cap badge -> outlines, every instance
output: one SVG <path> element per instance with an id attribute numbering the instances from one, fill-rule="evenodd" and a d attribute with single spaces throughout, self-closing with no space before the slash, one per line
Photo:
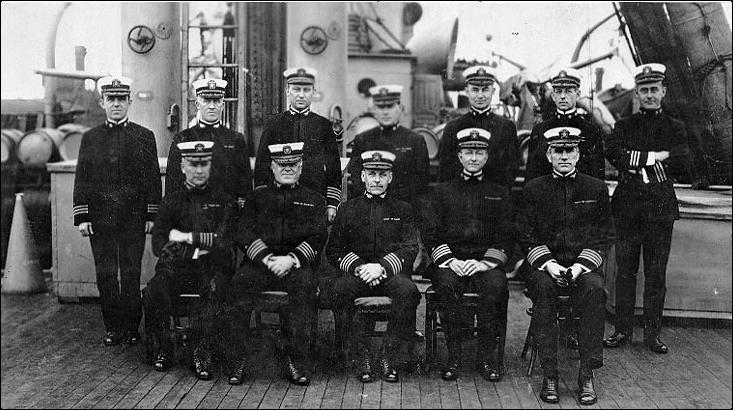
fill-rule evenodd
<path id="1" fill-rule="evenodd" d="M 290 146 L 289 145 L 285 145 L 283 148 L 283 152 L 286 156 L 287 155 L 291 154 L 292 150 Z"/>
<path id="2" fill-rule="evenodd" d="M 372 158 L 375 161 L 381 161 L 382 159 L 382 155 L 380 153 L 376 152 L 377 153 L 373 153 Z"/>
<path id="3" fill-rule="evenodd" d="M 646 74 L 650 74 L 651 72 L 652 71 L 650 66 L 647 66 L 643 68 L 643 73 Z"/>
<path id="4" fill-rule="evenodd" d="M 470 137 L 476 139 L 479 137 L 479 132 L 475 130 L 474 130 L 470 132 Z"/>
<path id="5" fill-rule="evenodd" d="M 388 89 L 385 87 L 379 89 L 379 94 L 383 96 L 388 94 Z"/>
<path id="6" fill-rule="evenodd" d="M 216 81 L 214 80 L 209 80 L 207 84 L 209 89 L 212 90 L 216 89 Z"/>
<path id="7" fill-rule="evenodd" d="M 112 87 L 117 88 L 121 86 L 121 81 L 118 79 L 114 79 L 111 84 Z"/>
<path id="8" fill-rule="evenodd" d="M 558 77 L 565 77 L 567 76 L 567 72 L 563 70 L 561 72 L 560 70 Z"/>
<path id="9" fill-rule="evenodd" d="M 301 77 L 306 76 L 306 72 L 305 69 L 301 68 L 300 67 L 297 71 L 297 76 Z"/>
<path id="10" fill-rule="evenodd" d="M 485 69 L 481 68 L 480 67 L 477 71 L 477 74 L 480 75 L 485 75 L 487 74 Z"/>
<path id="11" fill-rule="evenodd" d="M 204 148 L 204 144 L 200 143 L 197 143 L 194 148 L 196 152 L 203 152 Z"/>
<path id="12" fill-rule="evenodd" d="M 559 131 L 559 136 L 562 138 L 568 138 L 570 136 L 570 132 L 566 129 L 562 129 L 564 130 Z"/>

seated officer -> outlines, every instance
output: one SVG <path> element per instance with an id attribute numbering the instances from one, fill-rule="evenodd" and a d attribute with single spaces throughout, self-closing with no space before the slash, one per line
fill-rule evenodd
<path id="1" fill-rule="evenodd" d="M 490 381 L 499 381 L 502 350 L 494 355 L 499 335 L 506 332 L 508 293 L 506 275 L 503 269 L 514 247 L 514 230 L 511 224 L 512 206 L 509 189 L 491 181 L 483 175 L 483 168 L 488 159 L 487 149 L 491 135 L 489 131 L 477 128 L 468 128 L 458 132 L 458 158 L 463 166 L 462 177 L 436 189 L 433 202 L 436 219 L 430 226 L 425 235 L 426 248 L 431 251 L 434 263 L 426 276 L 432 281 L 439 300 L 448 302 L 447 310 L 440 312 L 445 322 L 449 361 L 442 374 L 443 380 L 456 380 L 461 357 L 461 332 L 459 307 L 461 295 L 465 292 L 477 292 L 480 297 L 480 305 L 477 311 L 481 362 L 480 373 L 483 378 Z"/>
<path id="2" fill-rule="evenodd" d="M 558 335 L 556 302 L 558 294 L 569 294 L 580 317 L 578 336 L 580 356 L 579 387 L 579 402 L 585 406 L 596 402 L 593 380 L 593 370 L 603 365 L 603 349 L 602 342 L 605 320 L 605 304 L 604 277 L 600 268 L 613 241 L 614 234 L 607 186 L 603 181 L 578 172 L 576 166 L 580 155 L 578 149 L 580 130 L 572 127 L 557 127 L 544 132 L 549 146 L 546 156 L 553 166 L 553 173 L 535 178 L 524 187 L 522 207 L 518 219 L 519 242 L 532 269 L 527 281 L 529 294 L 534 303 L 532 319 L 544 376 L 540 398 L 547 403 L 558 403 L 557 345 Z"/>
<path id="3" fill-rule="evenodd" d="M 164 197 L 152 233 L 153 253 L 159 257 L 155 270 L 155 275 L 148 284 L 143 301 L 147 336 L 158 340 L 159 350 L 154 363 L 155 370 L 164 371 L 171 365 L 172 346 L 168 329 L 176 298 L 183 293 L 200 293 L 199 302 L 193 307 L 191 321 L 198 344 L 194 352 L 194 366 L 197 378 L 206 380 L 211 378 L 211 352 L 209 343 L 212 332 L 213 317 L 220 302 L 220 294 L 231 277 L 232 267 L 231 226 L 236 217 L 237 205 L 234 199 L 222 190 L 209 186 L 213 141 L 191 141 L 178 144 L 182 159 L 180 167 L 186 178 L 184 188 Z"/>
<path id="4" fill-rule="evenodd" d="M 352 323 L 355 314 L 354 305 L 355 299 L 366 296 L 386 296 L 392 298 L 392 310 L 387 327 L 387 333 L 383 341 L 380 369 L 383 380 L 390 382 L 399 382 L 398 372 L 392 368 L 393 355 L 400 350 L 401 340 L 413 337 L 416 312 L 420 299 L 420 293 L 410 277 L 411 268 L 418 250 L 417 235 L 410 205 L 391 196 L 386 191 L 392 179 L 392 169 L 396 155 L 386 151 L 366 151 L 361 154 L 362 169 L 361 178 L 366 190 L 363 194 L 348 201 L 342 205 L 335 219 L 326 253 L 330 263 L 338 268 L 344 275 L 334 280 L 332 285 L 334 311 L 344 323 Z M 368 339 L 361 337 L 358 341 L 358 349 L 361 354 L 361 382 L 373 381 Z M 352 347 L 354 332 L 350 331 L 350 342 Z"/>
<path id="5" fill-rule="evenodd" d="M 319 259 L 318 253 L 325 245 L 327 236 L 326 223 L 326 205 L 324 197 L 317 192 L 298 183 L 303 169 L 303 142 L 270 145 L 270 167 L 274 175 L 274 181 L 267 185 L 256 188 L 247 200 L 240 217 L 236 242 L 246 255 L 233 280 L 229 297 L 233 308 L 233 317 L 228 321 L 233 328 L 234 349 L 236 365 L 229 379 L 229 384 L 241 384 L 243 376 L 243 349 L 248 341 L 245 335 L 249 334 L 250 316 L 260 293 L 266 290 L 281 290 L 288 292 L 290 304 L 283 310 L 286 361 L 284 370 L 285 376 L 292 384 L 309 385 L 309 378 L 296 365 L 308 357 L 304 350 L 310 345 L 309 323 L 317 319 L 317 310 L 315 301 L 317 285 L 314 269 Z"/>

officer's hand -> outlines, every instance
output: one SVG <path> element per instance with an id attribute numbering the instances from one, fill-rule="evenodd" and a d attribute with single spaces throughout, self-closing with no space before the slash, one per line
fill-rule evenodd
<path id="1" fill-rule="evenodd" d="M 464 271 L 467 276 L 471 276 L 478 272 L 488 270 L 488 268 L 484 265 L 478 261 L 474 259 L 470 259 L 465 261 L 464 267 Z"/>
<path id="2" fill-rule="evenodd" d="M 377 278 L 382 275 L 382 266 L 376 263 L 370 263 L 362 265 L 361 269 L 359 273 L 360 278 L 366 283 L 369 283 L 373 281 Z"/>
<path id="3" fill-rule="evenodd" d="M 326 211 L 327 215 L 328 222 L 331 223 L 332 223 L 335 218 L 337 211 L 337 209 L 333 207 L 328 207 Z"/>
<path id="4" fill-rule="evenodd" d="M 192 234 L 190 233 L 184 233 L 176 229 L 172 229 L 169 234 L 169 241 L 173 241 L 175 242 L 192 244 Z"/>
<path id="5" fill-rule="evenodd" d="M 456 259 L 454 259 L 449 263 L 449 267 L 454 273 L 460 277 L 465 276 L 464 269 L 464 263 L 466 262 Z"/>
<path id="6" fill-rule="evenodd" d="M 146 221 L 145 226 L 145 233 L 148 234 L 152 233 L 153 228 L 154 226 L 154 222 L 152 221 Z"/>
<path id="7" fill-rule="evenodd" d="M 92 223 L 90 222 L 83 222 L 79 224 L 78 228 L 83 237 L 87 237 L 94 234 L 92 227 Z"/>
<path id="8" fill-rule="evenodd" d="M 288 274 L 294 265 L 294 261 L 291 257 L 286 255 L 287 256 L 272 256 L 272 266 L 271 271 L 279 278 L 281 278 Z"/>
<path id="9" fill-rule="evenodd" d="M 568 269 L 571 271 L 573 281 L 575 281 L 581 274 L 585 272 L 585 270 L 583 266 L 577 263 L 573 265 Z"/>
<path id="10" fill-rule="evenodd" d="M 670 154 L 669 151 L 656 151 L 654 152 L 655 160 L 656 160 L 661 162 L 669 158 Z"/>
<path id="11" fill-rule="evenodd" d="M 566 269 L 565 267 L 555 262 L 549 262 L 544 268 L 556 282 L 561 286 L 566 286 L 567 284 L 565 280 L 562 276 L 562 274 Z"/>

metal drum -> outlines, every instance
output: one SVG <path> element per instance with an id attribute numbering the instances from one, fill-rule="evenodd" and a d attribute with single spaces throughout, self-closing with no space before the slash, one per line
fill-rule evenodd
<path id="1" fill-rule="evenodd" d="M 439 139 L 432 130 L 427 128 L 421 127 L 413 128 L 412 131 L 422 136 L 426 143 L 428 152 L 429 159 L 433 160 L 437 157 L 439 148 Z"/>
<path id="2" fill-rule="evenodd" d="M 59 154 L 63 160 L 70 160 L 77 159 L 81 142 L 82 135 L 90 128 L 80 124 L 69 123 L 58 127 L 57 130 L 63 133 L 63 138 L 58 148 Z"/>
<path id="3" fill-rule="evenodd" d="M 20 141 L 17 151 L 17 156 L 24 166 L 30 168 L 45 168 L 47 162 L 54 162 L 58 157 L 58 147 L 63 139 L 63 133 L 57 129 L 47 128 L 39 128 L 25 134 Z"/>
<path id="4" fill-rule="evenodd" d="M 344 133 L 344 139 L 343 144 L 347 147 L 346 152 L 346 156 L 350 158 L 352 143 L 356 135 L 376 127 L 379 126 L 379 122 L 373 117 L 369 115 L 361 115 L 350 121 Z"/>
<path id="5" fill-rule="evenodd" d="M 1 134 L 1 146 L 0 157 L 3 164 L 16 158 L 16 148 L 23 135 L 23 132 L 17 129 L 2 129 Z"/>

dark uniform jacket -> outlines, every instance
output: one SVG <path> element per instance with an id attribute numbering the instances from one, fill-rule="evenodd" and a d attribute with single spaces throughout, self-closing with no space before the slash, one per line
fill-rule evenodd
<path id="1" fill-rule="evenodd" d="M 460 177 L 463 168 L 457 156 L 458 148 L 456 132 L 466 128 L 481 128 L 487 130 L 491 133 L 488 150 L 489 158 L 483 170 L 485 175 L 493 182 L 504 186 L 510 189 L 513 185 L 519 169 L 519 146 L 516 127 L 512 121 L 498 116 L 488 110 L 484 113 L 479 113 L 473 110 L 468 113 L 454 120 L 447 123 L 444 129 L 440 144 L 439 153 L 440 164 L 439 168 L 439 181 L 444 182 Z"/>
<path id="2" fill-rule="evenodd" d="M 419 194 L 426 192 L 429 180 L 429 157 L 425 141 L 421 136 L 402 126 L 396 125 L 389 127 L 379 126 L 361 133 L 355 137 L 348 168 L 350 184 L 349 197 L 355 198 L 363 194 L 365 189 L 361 177 L 361 154 L 366 151 L 373 150 L 385 150 L 394 153 L 396 157 L 392 170 L 393 179 L 389 186 L 388 191 L 390 195 L 400 200 L 411 200 Z"/>
<path id="3" fill-rule="evenodd" d="M 342 204 L 334 221 L 328 247 L 326 251 L 329 262 L 343 272 L 353 275 L 357 267 L 366 263 L 378 263 L 383 266 L 389 276 L 405 272 L 409 274 L 418 252 L 417 232 L 410 205 L 387 195 L 375 196 L 365 193 Z"/>
<path id="4" fill-rule="evenodd" d="M 145 221 L 154 221 L 158 211 L 162 190 L 155 138 L 152 131 L 130 121 L 126 121 L 118 126 L 107 122 L 84 133 L 80 146 L 75 178 L 73 197 L 73 206 L 74 226 L 84 222 L 91 222 L 95 228 L 102 227 L 132 231 L 143 231 Z"/>
<path id="5" fill-rule="evenodd" d="M 298 142 L 304 142 L 303 153 L 303 170 L 299 183 L 315 191 L 326 198 L 328 206 L 338 206 L 341 200 L 341 165 L 337 138 L 329 120 L 313 112 L 308 111 L 308 115 L 294 114 L 294 111 L 289 110 L 277 115 L 265 128 L 260 139 L 255 168 L 255 187 L 270 184 L 273 180 L 273 176 L 270 166 L 270 157 L 268 145 Z"/>
<path id="6" fill-rule="evenodd" d="M 546 153 L 548 146 L 544 133 L 548 130 L 557 127 L 571 127 L 578 128 L 581 132 L 580 136 L 581 140 L 579 144 L 580 157 L 576 166 L 579 172 L 602 180 L 605 179 L 605 164 L 603 138 L 603 132 L 601 128 L 594 124 L 575 109 L 568 113 L 555 112 L 553 117 L 533 127 L 531 134 L 529 146 L 529 153 L 525 175 L 525 184 L 529 181 L 542 175 L 548 175 L 552 173 L 552 164 L 547 160 Z"/>
<path id="7" fill-rule="evenodd" d="M 181 160 L 180 150 L 176 147 L 178 143 L 201 140 L 214 142 L 212 157 L 211 173 L 209 183 L 214 188 L 219 187 L 240 202 L 252 190 L 250 156 L 246 141 L 243 134 L 230 130 L 219 123 L 215 125 L 199 124 L 180 132 L 174 137 L 170 147 L 166 172 L 165 194 L 168 195 L 183 188 L 185 183 L 185 176 L 180 168 Z"/>
<path id="8" fill-rule="evenodd" d="M 609 160 L 619 171 L 619 183 L 613 194 L 614 216 L 632 219 L 639 218 L 646 220 L 670 220 L 679 219 L 678 203 L 670 175 L 684 173 L 687 169 L 689 149 L 687 143 L 687 134 L 683 123 L 670 117 L 661 110 L 651 112 L 643 111 L 625 118 L 616 123 L 613 135 L 607 140 L 606 153 Z M 650 151 L 670 151 L 670 157 L 663 161 L 657 161 L 651 166 L 646 165 Z M 648 182 L 644 182 L 643 169 Z"/>
<path id="9" fill-rule="evenodd" d="M 425 246 L 431 253 L 435 265 L 439 266 L 452 258 L 485 260 L 497 263 L 501 266 L 506 263 L 514 248 L 514 227 L 511 223 L 512 213 L 512 203 L 509 190 L 505 187 L 494 183 L 484 177 L 481 181 L 473 177 L 467 180 L 462 177 L 436 188 L 432 207 L 435 213 L 435 219 L 425 234 Z"/>
<path id="10" fill-rule="evenodd" d="M 196 248 L 210 252 L 204 257 L 212 263 L 228 267 L 232 266 L 233 232 L 237 211 L 237 204 L 231 196 L 220 189 L 208 185 L 203 188 L 195 188 L 184 184 L 184 188 L 165 196 L 161 205 L 159 214 L 155 221 L 152 236 L 152 243 L 153 253 L 160 258 L 163 247 L 167 244 L 170 231 L 176 229 L 182 232 L 191 232 L 193 241 L 192 245 L 185 244 L 184 260 L 192 259 Z"/>
<path id="11" fill-rule="evenodd" d="M 261 267 L 265 266 L 261 261 L 270 254 L 278 256 L 292 254 L 296 256 L 302 267 L 309 263 L 314 267 L 319 261 L 318 254 L 325 244 L 327 236 L 325 209 L 325 202 L 322 195 L 300 184 L 288 186 L 279 186 L 274 182 L 267 186 L 255 188 L 247 202 L 240 217 L 237 239 L 238 245 L 252 262 Z"/>
<path id="12" fill-rule="evenodd" d="M 578 263 L 590 270 L 596 270 L 606 258 L 614 237 L 614 230 L 607 187 L 603 181 L 575 171 L 568 176 L 559 178 L 556 173 L 539 177 L 527 183 L 523 190 L 523 204 L 518 217 L 519 244 L 532 268 L 539 269 L 547 262 L 553 260 L 566 267 Z"/>

